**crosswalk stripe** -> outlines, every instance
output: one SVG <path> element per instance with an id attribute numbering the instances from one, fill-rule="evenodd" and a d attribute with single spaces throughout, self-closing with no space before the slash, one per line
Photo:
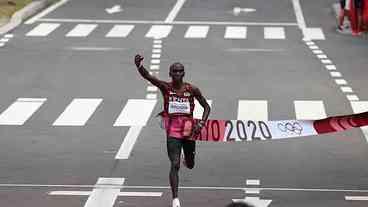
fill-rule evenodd
<path id="1" fill-rule="evenodd" d="M 353 101 L 351 102 L 351 106 L 352 108 L 354 113 L 360 113 L 368 111 L 368 101 Z M 361 129 L 367 142 L 368 142 L 368 126 L 363 126 L 365 127 L 361 127 Z"/>
<path id="2" fill-rule="evenodd" d="M 67 37 L 85 37 L 89 35 L 97 26 L 97 24 L 78 24 L 78 25 L 74 27 L 71 31 L 66 34 Z"/>
<path id="3" fill-rule="evenodd" d="M 296 119 L 303 120 L 309 120 L 318 119 L 322 119 L 327 117 L 326 115 L 325 108 L 323 102 L 324 101 L 294 101 L 295 109 Z"/>
<path id="4" fill-rule="evenodd" d="M 239 100 L 238 103 L 238 110 L 237 119 L 240 120 L 268 120 L 268 104 L 266 100 Z"/>
<path id="5" fill-rule="evenodd" d="M 247 27 L 243 27 L 227 26 L 226 29 L 224 38 L 227 39 L 246 39 L 247 35 Z"/>
<path id="6" fill-rule="evenodd" d="M 50 34 L 52 32 L 61 25 L 57 23 L 42 23 L 38 25 L 25 35 L 28 36 L 46 36 Z"/>
<path id="7" fill-rule="evenodd" d="M 83 126 L 88 120 L 102 101 L 102 99 L 90 99 L 82 98 L 84 99 L 76 98 L 71 102 L 57 119 L 53 124 L 53 126 Z"/>
<path id="8" fill-rule="evenodd" d="M 283 27 L 265 27 L 264 30 L 264 38 L 267 39 L 285 39 L 285 31 Z"/>
<path id="9" fill-rule="evenodd" d="M 209 26 L 189 26 L 189 28 L 187 30 L 185 34 L 185 38 L 206 38 L 207 34 L 209 30 Z"/>
<path id="10" fill-rule="evenodd" d="M 116 121 L 115 120 L 114 126 L 145 126 L 155 106 L 157 101 L 156 100 L 138 99 L 129 99 Z"/>
<path id="11" fill-rule="evenodd" d="M 22 125 L 38 110 L 47 99 L 45 98 L 18 98 L 15 102 L 8 107 L 4 112 L 0 114 L 0 125 Z"/>
<path id="12" fill-rule="evenodd" d="M 153 25 L 150 29 L 145 36 L 149 38 L 157 38 L 155 39 L 165 38 L 169 35 L 172 29 L 172 26 L 170 25 Z"/>
<path id="13" fill-rule="evenodd" d="M 193 113 L 193 117 L 199 119 L 201 119 L 204 111 L 204 109 L 196 99 L 195 102 L 195 107 Z M 207 100 L 207 102 L 211 107 L 212 105 L 212 100 Z"/>
<path id="14" fill-rule="evenodd" d="M 106 37 L 127 37 L 133 29 L 136 26 L 132 25 L 115 25 L 106 35 Z"/>

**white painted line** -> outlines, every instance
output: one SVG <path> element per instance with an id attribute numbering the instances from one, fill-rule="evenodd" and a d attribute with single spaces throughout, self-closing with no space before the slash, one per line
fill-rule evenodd
<path id="1" fill-rule="evenodd" d="M 152 54 L 152 58 L 158 58 L 158 60 L 161 56 L 161 54 Z"/>
<path id="2" fill-rule="evenodd" d="M 97 24 L 78 24 L 78 25 L 74 27 L 71 31 L 66 34 L 66 37 L 85 37 L 89 35 L 97 26 Z"/>
<path id="3" fill-rule="evenodd" d="M 133 29 L 136 26 L 132 25 L 115 25 L 106 35 L 106 37 L 127 37 Z"/>
<path id="4" fill-rule="evenodd" d="M 152 59 L 151 62 L 151 64 L 160 64 L 160 59 Z"/>
<path id="5" fill-rule="evenodd" d="M 246 39 L 247 37 L 247 27 L 239 27 L 231 26 L 227 26 L 226 29 L 224 38 L 227 39 Z"/>
<path id="6" fill-rule="evenodd" d="M 238 108 L 237 119 L 240 120 L 268 120 L 268 102 L 265 100 L 239 100 L 238 103 Z"/>
<path id="7" fill-rule="evenodd" d="M 146 37 L 151 38 L 155 38 L 159 39 L 162 38 L 166 38 L 170 33 L 172 29 L 172 26 L 170 25 L 153 25 L 150 29 L 145 36 Z"/>
<path id="8" fill-rule="evenodd" d="M 193 113 L 193 117 L 199 119 L 201 119 L 203 114 L 204 110 L 203 108 L 197 100 L 195 100 L 195 107 Z M 212 105 L 212 100 L 207 100 L 207 102 L 211 107 Z"/>
<path id="9" fill-rule="evenodd" d="M 3 47 L 5 44 L 4 43 L 0 43 L 0 47 Z"/>
<path id="10" fill-rule="evenodd" d="M 267 39 L 285 39 L 285 31 L 283 27 L 264 27 L 264 38 Z"/>
<path id="11" fill-rule="evenodd" d="M 229 21 L 229 22 L 207 21 L 175 21 L 169 24 L 172 25 L 225 25 L 248 26 L 246 25 L 255 26 L 295 26 L 299 25 L 297 23 L 285 22 L 233 22 Z M 168 24 L 163 21 L 158 21 L 136 20 L 118 20 L 90 19 L 60 19 L 48 18 L 44 18 L 39 20 L 39 21 L 50 22 L 67 22 L 88 23 L 104 23 L 113 24 L 111 23 L 118 24 Z M 161 38 L 156 38 L 159 39 Z"/>
<path id="12" fill-rule="evenodd" d="M 178 13 L 182 7 L 185 2 L 185 0 L 177 0 L 176 4 L 175 5 L 171 11 L 168 15 L 166 19 L 165 18 L 165 23 L 172 23 L 176 17 Z"/>
<path id="13" fill-rule="evenodd" d="M 57 23 L 41 23 L 25 35 L 28 36 L 46 36 L 50 34 L 52 32 L 61 25 Z"/>
<path id="14" fill-rule="evenodd" d="M 162 45 L 153 45 L 153 48 L 162 48 Z"/>
<path id="15" fill-rule="evenodd" d="M 256 189 L 249 189 L 251 190 L 246 190 L 245 193 L 248 194 L 260 194 L 260 190 Z"/>
<path id="16" fill-rule="evenodd" d="M 247 179 L 246 181 L 246 185 L 254 185 L 252 186 L 256 185 L 260 185 L 260 180 L 256 179 Z"/>
<path id="17" fill-rule="evenodd" d="M 93 189 L 84 206 L 85 207 L 102 207 L 100 206 L 109 207 L 113 207 L 116 199 L 120 191 L 120 189 Z M 124 178 L 99 178 L 97 182 L 97 184 L 110 185 L 123 185 L 124 183 Z"/>
<path id="18" fill-rule="evenodd" d="M 131 126 L 128 131 L 115 157 L 115 159 L 128 159 L 139 135 L 141 130 L 142 130 L 143 126 Z"/>
<path id="19" fill-rule="evenodd" d="M 303 30 L 306 28 L 306 25 L 302 9 L 301 10 L 300 1 L 298 0 L 292 0 L 293 5 L 297 21 L 299 28 Z"/>
<path id="20" fill-rule="evenodd" d="M 352 109 L 354 113 L 362 113 L 368 111 L 368 101 L 352 101 L 351 104 Z M 368 126 L 363 126 L 365 127 L 360 127 L 367 142 L 368 142 Z"/>
<path id="21" fill-rule="evenodd" d="M 330 75 L 333 77 L 342 77 L 342 74 L 339 72 L 330 72 Z"/>
<path id="22" fill-rule="evenodd" d="M 343 91 L 341 92 L 348 93 L 352 93 L 353 91 L 351 87 L 345 87 L 347 86 L 339 88 Z"/>
<path id="23" fill-rule="evenodd" d="M 311 49 L 319 49 L 319 47 L 315 45 L 311 46 L 308 47 Z"/>
<path id="24" fill-rule="evenodd" d="M 359 99 L 357 95 L 348 95 L 346 96 L 349 101 L 359 101 Z"/>
<path id="25" fill-rule="evenodd" d="M 336 84 L 341 85 L 347 85 L 347 81 L 343 79 L 335 79 Z"/>
<path id="26" fill-rule="evenodd" d="M 146 99 L 153 99 L 153 100 L 157 99 L 157 94 L 152 94 L 150 93 L 146 95 Z"/>
<path id="27" fill-rule="evenodd" d="M 155 86 L 148 86 L 147 89 L 147 91 L 151 92 L 155 92 L 159 89 Z"/>
<path id="28" fill-rule="evenodd" d="M 345 200 L 356 201 L 368 201 L 368 196 L 345 196 Z"/>
<path id="29" fill-rule="evenodd" d="M 294 101 L 295 109 L 296 119 L 303 120 L 307 120 L 322 119 L 327 117 L 326 115 L 325 108 L 323 102 L 324 101 Z"/>
<path id="30" fill-rule="evenodd" d="M 318 55 L 316 56 L 320 59 L 326 59 L 329 58 L 325 55 Z"/>
<path id="31" fill-rule="evenodd" d="M 325 40 L 325 36 L 321 28 L 305 28 L 303 32 L 304 33 L 304 37 L 305 37 L 312 40 Z"/>
<path id="32" fill-rule="evenodd" d="M 336 70 L 336 66 L 334 65 L 326 65 L 326 67 L 325 65 L 326 69 L 331 70 Z"/>
<path id="33" fill-rule="evenodd" d="M 53 126 L 84 126 L 89 119 L 100 104 L 102 101 L 102 99 L 89 99 L 85 98 L 81 99 L 77 98 L 71 102 L 53 124 Z"/>
<path id="34" fill-rule="evenodd" d="M 159 70 L 160 66 L 158 65 L 150 65 L 150 69 L 153 70 Z"/>
<path id="35" fill-rule="evenodd" d="M 161 197 L 163 193 L 161 192 L 120 192 L 119 191 L 118 196 L 137 197 Z M 92 192 L 90 191 L 52 191 L 48 194 L 51 195 L 69 195 L 84 196 L 88 196 L 92 194 Z"/>
<path id="36" fill-rule="evenodd" d="M 229 48 L 231 49 L 226 49 L 226 51 L 231 52 L 283 52 L 286 50 L 282 49 L 270 49 L 254 48 Z"/>
<path id="37" fill-rule="evenodd" d="M 156 39 L 152 42 L 155 44 L 162 44 L 162 40 L 158 39 Z"/>
<path id="38" fill-rule="evenodd" d="M 122 51 L 128 49 L 126 48 L 117 48 L 101 47 L 67 47 L 66 49 L 77 51 Z"/>
<path id="39" fill-rule="evenodd" d="M 315 45 L 315 43 L 311 41 L 306 41 L 306 43 L 308 46 Z"/>
<path id="40" fill-rule="evenodd" d="M 51 6 L 44 10 L 25 22 L 25 24 L 31 24 L 37 21 L 41 18 L 43 17 L 57 8 L 64 4 L 68 2 L 70 0 L 61 0 Z"/>
<path id="41" fill-rule="evenodd" d="M 152 53 L 161 53 L 162 50 L 160 49 L 154 49 L 153 48 Z"/>
<path id="42" fill-rule="evenodd" d="M 5 43 L 9 41 L 9 39 L 7 38 L 1 38 L 0 41 L 1 42 Z"/>
<path id="43" fill-rule="evenodd" d="M 328 59 L 321 59 L 321 62 L 324 64 L 332 64 L 332 61 Z"/>
<path id="44" fill-rule="evenodd" d="M 207 34 L 209 30 L 209 26 L 189 26 L 189 28 L 187 30 L 185 34 L 185 38 L 206 38 Z"/>
<path id="45" fill-rule="evenodd" d="M 0 125 L 23 125 L 42 105 L 46 100 L 45 98 L 37 99 L 33 99 L 19 98 L 12 104 L 3 112 L 0 115 Z"/>
<path id="46" fill-rule="evenodd" d="M 114 124 L 114 126 L 145 126 L 150 116 L 157 101 L 156 100 L 136 99 L 129 99 L 127 103 L 117 119 Z"/>
<path id="47" fill-rule="evenodd" d="M 8 38 L 13 38 L 15 36 L 12 34 L 7 34 L 3 37 Z"/>
<path id="48" fill-rule="evenodd" d="M 311 51 L 315 54 L 323 54 L 323 51 L 321 50 L 313 50 Z"/>

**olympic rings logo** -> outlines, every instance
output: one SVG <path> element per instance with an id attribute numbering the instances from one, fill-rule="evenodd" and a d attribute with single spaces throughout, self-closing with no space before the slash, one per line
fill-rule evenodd
<path id="1" fill-rule="evenodd" d="M 302 133 L 303 129 L 303 127 L 297 122 L 292 123 L 288 122 L 284 124 L 282 123 L 278 123 L 278 125 L 277 125 L 279 130 L 283 132 L 295 133 L 299 135 Z"/>

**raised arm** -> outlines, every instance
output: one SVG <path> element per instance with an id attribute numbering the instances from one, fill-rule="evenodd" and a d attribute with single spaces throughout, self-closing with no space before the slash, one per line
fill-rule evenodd
<path id="1" fill-rule="evenodd" d="M 135 57 L 135 64 L 139 73 L 140 73 L 142 77 L 150 82 L 154 85 L 158 87 L 160 90 L 164 90 L 166 85 L 166 82 L 160 80 L 154 76 L 153 76 L 145 69 L 143 65 L 143 59 L 145 58 L 140 55 L 138 53 Z"/>

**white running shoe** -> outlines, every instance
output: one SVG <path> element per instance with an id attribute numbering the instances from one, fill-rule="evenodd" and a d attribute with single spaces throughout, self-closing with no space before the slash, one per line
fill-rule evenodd
<path id="1" fill-rule="evenodd" d="M 172 202 L 172 207 L 180 207 L 180 202 L 178 198 L 174 198 Z"/>

